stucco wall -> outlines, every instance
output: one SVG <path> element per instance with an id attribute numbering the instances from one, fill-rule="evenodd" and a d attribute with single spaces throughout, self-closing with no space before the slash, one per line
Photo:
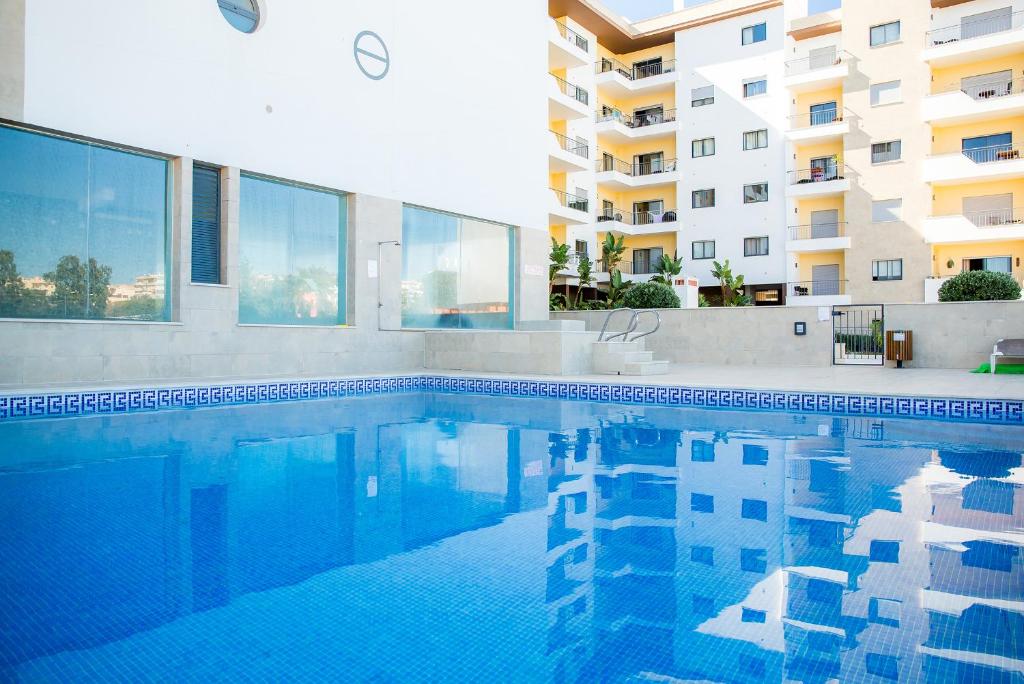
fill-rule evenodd
<path id="1" fill-rule="evenodd" d="M 818 321 L 818 307 L 749 307 L 745 308 L 711 308 L 661 311 L 662 329 L 646 338 L 646 348 L 655 353 L 655 358 L 682 363 L 742 365 L 782 365 L 824 367 L 832 363 L 832 320 Z M 994 340 L 1004 337 L 1024 338 L 1024 302 L 977 302 L 965 303 L 885 305 L 885 325 L 887 329 L 909 329 L 914 331 L 914 366 L 934 368 L 972 368 L 988 360 Z M 586 321 L 588 330 L 599 330 L 606 312 L 559 312 L 551 315 L 557 319 Z M 807 335 L 794 336 L 793 324 L 799 321 L 807 322 Z"/>
<path id="2" fill-rule="evenodd" d="M 553 331 L 433 331 L 425 333 L 424 367 L 433 370 L 455 370 L 554 375 L 586 374 L 592 372 L 591 356 L 592 346 L 598 334 L 587 332 L 565 332 Z"/>

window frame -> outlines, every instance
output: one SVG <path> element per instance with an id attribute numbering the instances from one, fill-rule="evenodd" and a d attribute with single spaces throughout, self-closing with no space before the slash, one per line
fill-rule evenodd
<path id="1" fill-rule="evenodd" d="M 869 47 L 873 48 L 893 44 L 900 42 L 902 33 L 901 20 L 896 20 L 873 25 L 869 27 Z M 874 43 L 874 33 L 876 29 L 883 29 L 883 38 L 882 42 Z M 895 38 L 889 39 L 889 32 L 887 27 L 896 26 L 896 33 Z"/>
<path id="2" fill-rule="evenodd" d="M 707 188 L 705 189 L 696 189 L 691 192 L 691 209 L 699 209 L 712 208 L 716 206 L 715 188 Z M 710 197 L 710 203 L 698 205 L 696 201 L 698 196 L 706 197 Z M 710 193 L 710 195 L 704 194 L 697 194 L 700 193 Z"/>
<path id="3" fill-rule="evenodd" d="M 710 156 L 714 156 L 716 152 L 716 145 L 714 137 L 707 137 L 703 138 L 693 139 L 691 142 L 691 158 L 698 158 Z M 701 154 L 697 154 L 698 144 L 700 148 Z M 710 152 L 707 151 L 709 142 L 710 142 Z"/>
<path id="4" fill-rule="evenodd" d="M 742 84 L 742 99 L 748 99 L 753 97 L 764 96 L 768 94 L 767 86 L 768 84 L 767 76 L 760 76 L 755 78 L 745 79 Z M 763 84 L 763 89 L 758 92 L 748 92 L 748 87 L 756 84 Z"/>
<path id="5" fill-rule="evenodd" d="M 759 129 L 743 132 L 743 151 L 750 151 L 760 149 L 764 149 L 768 147 L 768 129 Z M 753 147 L 748 147 L 748 136 L 755 135 L 755 144 Z M 761 141 L 763 136 L 763 144 L 756 144 Z"/>
<path id="6" fill-rule="evenodd" d="M 691 108 L 706 106 L 711 105 L 715 103 L 715 87 L 713 83 L 705 86 L 699 86 L 696 88 L 691 88 Z M 701 98 L 696 97 L 697 93 L 696 91 L 704 90 L 710 88 L 711 92 L 710 96 L 700 97 Z"/>
<path id="7" fill-rule="evenodd" d="M 715 240 L 696 240 L 691 242 L 691 260 L 703 260 L 714 259 L 716 258 L 715 249 Z M 696 256 L 696 246 L 701 244 L 701 256 Z M 707 245 L 711 245 L 711 251 L 710 255 L 707 254 Z"/>
<path id="8" fill-rule="evenodd" d="M 222 208 L 223 202 L 223 179 L 222 174 L 223 168 L 216 165 L 193 161 L 192 168 L 193 177 L 191 203 L 192 209 L 192 221 L 190 226 L 191 256 L 189 279 L 189 285 L 206 286 L 225 286 L 225 270 L 224 266 L 225 256 L 225 243 L 224 220 Z M 195 280 L 195 242 L 194 238 L 195 220 L 195 170 L 214 172 L 217 178 L 216 218 L 217 248 L 217 281 L 212 281 Z"/>
<path id="9" fill-rule="evenodd" d="M 743 245 L 744 257 L 756 257 L 769 255 L 769 236 L 755 236 L 744 238 Z M 754 246 L 754 251 L 751 251 L 747 248 L 752 245 Z"/>
<path id="10" fill-rule="evenodd" d="M 756 24 L 746 26 L 741 29 L 741 46 L 752 45 L 761 42 L 767 41 L 767 22 L 763 21 Z M 750 32 L 750 40 L 747 39 L 748 31 Z M 758 29 L 760 29 L 760 37 L 758 37 L 759 33 Z"/>
<path id="11" fill-rule="evenodd" d="M 880 282 L 899 281 L 903 280 L 903 258 L 895 258 L 893 259 L 876 259 L 872 260 L 872 282 Z M 882 273 L 882 265 L 884 265 L 885 274 Z M 896 265 L 896 270 L 892 267 Z"/>
<path id="12" fill-rule="evenodd" d="M 872 165 L 878 165 L 898 162 L 902 161 L 902 139 L 894 139 L 877 142 L 872 142 L 870 147 L 871 161 Z M 886 158 L 876 159 L 876 147 L 887 146 L 890 156 L 894 148 L 896 151 L 896 156 L 892 158 Z"/>
<path id="13" fill-rule="evenodd" d="M 763 203 L 769 201 L 769 194 L 768 181 L 748 184 L 743 185 L 743 204 L 749 204 Z M 760 194 L 754 199 L 748 199 L 748 189 L 752 189 L 758 186 L 763 187 L 763 200 Z"/>

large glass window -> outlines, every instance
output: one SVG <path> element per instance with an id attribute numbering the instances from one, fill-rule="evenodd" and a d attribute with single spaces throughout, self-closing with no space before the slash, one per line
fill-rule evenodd
<path id="1" fill-rule="evenodd" d="M 514 326 L 513 291 L 514 263 L 513 229 L 508 226 L 407 205 L 403 210 L 402 326 L 408 328 L 451 328 L 510 329 Z"/>
<path id="2" fill-rule="evenodd" d="M 337 325 L 345 323 L 346 196 L 337 193 L 284 183 L 244 174 L 241 179 L 239 241 L 240 265 L 239 322 L 253 324 L 308 325 Z"/>
<path id="3" fill-rule="evenodd" d="M 0 126 L 0 316 L 31 318 L 161 320 L 169 318 L 168 255 L 168 211 L 169 165 L 165 159 Z"/>

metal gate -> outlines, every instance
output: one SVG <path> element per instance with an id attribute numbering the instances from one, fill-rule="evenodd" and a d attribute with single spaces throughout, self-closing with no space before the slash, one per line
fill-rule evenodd
<path id="1" fill-rule="evenodd" d="M 878 305 L 837 305 L 832 307 L 833 337 L 833 365 L 884 365 L 884 305 Z"/>

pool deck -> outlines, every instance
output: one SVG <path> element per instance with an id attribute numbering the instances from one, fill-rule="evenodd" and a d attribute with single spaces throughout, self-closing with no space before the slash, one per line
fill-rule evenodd
<path id="1" fill-rule="evenodd" d="M 666 375 L 624 376 L 597 374 L 553 376 L 524 373 L 508 374 L 482 372 L 420 369 L 401 372 L 385 372 L 343 376 L 347 378 L 422 375 L 534 379 L 550 381 L 578 381 L 600 383 L 658 385 L 866 394 L 1001 399 L 1024 399 L 1024 375 L 973 374 L 963 369 L 902 369 L 862 366 L 835 367 L 704 365 L 672 365 Z M 0 394 L 16 394 L 55 393 L 88 389 L 107 389 L 197 386 L 244 382 L 248 383 L 272 380 L 337 377 L 325 374 L 307 376 L 187 378 L 131 383 L 72 383 L 26 387 L 0 386 Z"/>

